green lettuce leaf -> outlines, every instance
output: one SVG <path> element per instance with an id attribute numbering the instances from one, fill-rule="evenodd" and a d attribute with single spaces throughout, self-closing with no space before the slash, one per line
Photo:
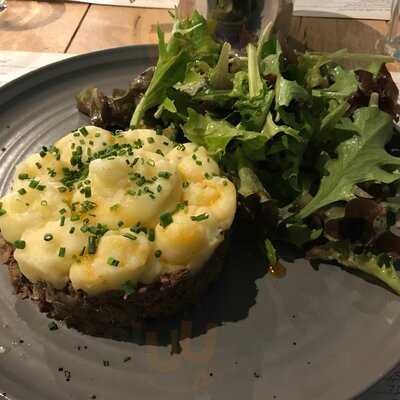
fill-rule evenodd
<path id="1" fill-rule="evenodd" d="M 260 73 L 256 47 L 251 43 L 247 45 L 248 63 L 249 88 L 249 97 L 252 98 L 259 96 L 262 92 L 264 88 L 264 84 L 261 77 Z"/>
<path id="2" fill-rule="evenodd" d="M 279 107 L 285 106 L 289 106 L 293 100 L 300 100 L 307 101 L 310 96 L 308 92 L 301 86 L 295 81 L 290 81 L 286 79 L 281 76 L 279 76 L 277 80 L 275 88 L 276 92 L 276 106 Z"/>
<path id="3" fill-rule="evenodd" d="M 298 73 L 299 78 L 304 85 L 309 89 L 313 89 L 317 87 L 325 87 L 328 82 L 327 78 L 322 71 L 323 67 L 331 63 L 338 63 L 341 61 L 350 61 L 360 63 L 370 63 L 382 65 L 382 63 L 394 62 L 393 57 L 372 54 L 350 53 L 345 49 L 343 49 L 332 53 L 308 52 L 304 54 L 299 54 L 298 59 L 299 64 Z"/>
<path id="4" fill-rule="evenodd" d="M 314 89 L 311 94 L 318 97 L 341 98 L 346 98 L 348 97 L 357 91 L 359 85 L 355 74 L 353 71 L 344 69 L 340 66 L 335 66 L 331 71 L 331 76 L 335 82 L 327 88 L 321 89 Z"/>
<path id="5" fill-rule="evenodd" d="M 154 113 L 155 118 L 160 118 L 161 116 L 164 111 L 168 111 L 172 113 L 176 113 L 177 111 L 177 109 L 175 105 L 173 100 L 172 100 L 168 97 L 166 97 L 162 103 L 159 106 L 155 114 Z"/>
<path id="6" fill-rule="evenodd" d="M 272 43 L 271 40 L 271 36 L 274 24 L 270 21 L 265 27 L 261 33 L 258 40 L 257 47 L 257 57 L 258 63 L 262 63 L 260 62 L 266 57 L 272 53 L 274 54 L 277 53 L 276 48 L 276 40 L 272 39 Z M 275 47 L 272 50 L 271 47 Z"/>
<path id="7" fill-rule="evenodd" d="M 188 109 L 188 118 L 186 123 L 182 127 L 185 137 L 189 140 L 199 145 L 205 146 L 209 153 L 212 155 L 220 157 L 225 153 L 226 148 L 230 141 L 241 136 L 243 132 L 233 126 L 228 122 L 224 120 L 217 120 L 212 118 L 208 115 L 203 115 L 192 109 Z"/>
<path id="8" fill-rule="evenodd" d="M 198 72 L 189 67 L 186 72 L 186 74 L 183 82 L 179 82 L 175 84 L 174 88 L 189 95 L 193 97 L 202 89 L 206 86 L 206 79 L 205 75 Z"/>
<path id="9" fill-rule="evenodd" d="M 329 112 L 323 118 L 321 122 L 321 131 L 326 130 L 330 130 L 334 128 L 338 123 L 345 115 L 350 108 L 350 104 L 346 102 L 342 102 L 336 103 L 333 99 L 331 102 L 332 104 L 329 109 Z"/>
<path id="10" fill-rule="evenodd" d="M 241 142 L 247 156 L 254 159 L 258 158 L 256 154 L 264 153 L 265 144 L 270 138 L 262 133 L 245 130 L 234 126 L 225 120 L 218 120 L 206 115 L 201 114 L 190 108 L 188 110 L 188 118 L 186 123 L 182 125 L 182 129 L 186 138 L 191 141 L 206 148 L 210 154 L 219 158 L 223 156 L 229 143 L 233 140 Z"/>
<path id="11" fill-rule="evenodd" d="M 304 224 L 292 223 L 294 224 L 286 224 L 284 232 L 286 236 L 286 240 L 293 244 L 297 247 L 301 249 L 306 243 L 311 242 L 317 239 L 322 235 L 323 229 L 321 228 L 317 229 L 313 229 Z"/>
<path id="12" fill-rule="evenodd" d="M 324 245 L 313 248 L 308 255 L 311 259 L 316 259 L 330 261 L 335 261 L 347 268 L 361 271 L 377 279 L 385 284 L 400 296 L 400 278 L 390 257 L 383 255 L 375 255 L 371 253 L 363 253 L 359 254 L 354 252 L 349 242 L 345 241 L 341 242 L 331 242 Z"/>
<path id="13" fill-rule="evenodd" d="M 239 186 L 238 191 L 242 196 L 247 197 L 256 194 L 259 198 L 261 203 L 270 200 L 270 196 L 256 174 L 253 169 L 245 164 L 239 165 L 238 174 L 240 182 Z"/>
<path id="14" fill-rule="evenodd" d="M 322 178 L 318 192 L 308 205 L 299 212 L 298 217 L 302 219 L 308 216 L 320 208 L 340 200 L 349 200 L 354 197 L 354 186 L 362 182 L 371 181 L 390 183 L 400 178 L 399 173 L 386 171 L 383 167 L 389 165 L 400 165 L 400 158 L 392 156 L 385 150 L 385 145 L 391 138 L 393 134 L 393 124 L 391 116 L 381 111 L 375 105 L 357 110 L 354 114 L 354 123 L 350 120 L 344 120 L 345 129 L 357 133 L 349 139 L 341 143 L 337 149 L 337 159 L 328 160 L 324 168 L 329 174 Z"/>
<path id="15" fill-rule="evenodd" d="M 225 42 L 222 47 L 220 55 L 218 62 L 216 66 L 212 72 L 210 78 L 210 84 L 213 89 L 222 90 L 229 90 L 232 86 L 231 75 L 229 71 L 229 58 L 231 50 L 231 46 L 229 43 Z"/>
<path id="16" fill-rule="evenodd" d="M 256 195 L 262 203 L 272 199 L 260 180 L 254 168 L 254 164 L 247 159 L 242 149 L 238 147 L 235 151 L 224 157 L 223 162 L 224 167 L 228 170 L 237 170 L 236 184 L 238 192 L 244 197 L 246 198 L 253 195 Z"/>
<path id="17" fill-rule="evenodd" d="M 130 124 L 131 127 L 136 128 L 139 124 L 147 110 L 162 103 L 167 95 L 168 89 L 174 86 L 178 82 L 184 79 L 186 71 L 186 65 L 189 60 L 189 56 L 185 49 L 176 54 L 169 56 L 165 46 L 164 35 L 159 29 L 159 47 L 160 57 L 152 79 L 148 88 L 134 112 Z"/>
<path id="18" fill-rule="evenodd" d="M 258 131 L 262 130 L 265 124 L 267 115 L 272 105 L 275 95 L 273 90 L 265 90 L 258 96 L 252 99 L 248 98 L 239 99 L 234 105 L 241 117 L 241 121 L 239 127 L 242 129 L 254 131 Z"/>
<path id="19" fill-rule="evenodd" d="M 277 264 L 278 260 L 277 252 L 274 246 L 270 240 L 269 239 L 265 239 L 264 243 L 264 247 L 266 255 L 268 262 L 268 266 L 274 266 Z"/>
<path id="20" fill-rule="evenodd" d="M 166 45 L 164 34 L 158 27 L 159 53 L 159 57 L 153 77 L 148 88 L 134 112 L 132 116 L 130 126 L 134 128 L 138 126 L 146 111 L 162 103 L 167 95 L 168 90 L 178 83 L 184 81 L 186 74 L 188 65 L 192 60 L 208 62 L 213 66 L 217 62 L 220 50 L 220 46 L 216 41 L 212 30 L 209 23 L 196 10 L 189 19 L 183 20 L 175 19 L 175 23 L 173 29 L 171 38 Z"/>
<path id="21" fill-rule="evenodd" d="M 288 126 L 282 125 L 278 125 L 274 122 L 273 118 L 272 113 L 268 113 L 267 119 L 262 131 L 265 136 L 269 138 L 272 138 L 279 133 L 283 133 L 287 135 L 291 136 L 295 139 L 300 142 L 304 140 L 299 136 L 299 131 L 295 129 Z"/>

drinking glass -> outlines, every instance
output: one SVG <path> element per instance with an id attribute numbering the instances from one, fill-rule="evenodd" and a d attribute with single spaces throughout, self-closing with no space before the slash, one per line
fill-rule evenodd
<path id="1" fill-rule="evenodd" d="M 271 22 L 275 22 L 276 29 L 283 30 L 287 30 L 290 23 L 290 19 L 292 11 L 292 0 L 181 0 L 178 9 L 181 17 L 187 17 L 195 9 L 205 16 L 212 19 L 216 22 L 217 26 L 216 32 L 219 37 L 230 42 L 238 47 L 243 43 L 247 43 L 251 38 L 259 34 L 261 29 Z"/>
<path id="2" fill-rule="evenodd" d="M 392 10 L 391 19 L 389 23 L 389 27 L 387 36 L 386 36 L 384 45 L 386 53 L 397 58 L 400 59 L 400 4 L 400 0 L 393 0 L 392 6 Z"/>

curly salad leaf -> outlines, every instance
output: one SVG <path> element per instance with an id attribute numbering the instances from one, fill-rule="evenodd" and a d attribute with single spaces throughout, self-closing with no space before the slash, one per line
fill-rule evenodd
<path id="1" fill-rule="evenodd" d="M 146 126 L 165 133 L 179 142 L 191 141 L 205 147 L 235 184 L 238 190 L 241 210 L 256 227 L 257 239 L 270 264 L 277 261 L 288 248 L 293 255 L 336 261 L 349 268 L 357 268 L 384 282 L 399 293 L 399 286 L 394 261 L 400 258 L 400 238 L 391 232 L 400 209 L 396 204 L 400 186 L 400 134 L 393 126 L 399 115 L 398 90 L 385 64 L 394 60 L 386 56 L 350 53 L 343 49 L 333 53 L 295 53 L 273 33 L 271 24 L 264 30 L 257 43 L 250 43 L 238 52 L 228 43 L 221 43 L 214 34 L 213 24 L 195 12 L 189 19 L 181 20 L 175 17 L 171 39 L 167 42 L 159 29 L 159 58 L 151 79 L 147 79 L 145 88 L 135 84 L 128 92 L 116 92 L 114 97 L 108 97 L 97 90 L 88 90 L 79 96 L 80 109 L 93 117 L 95 123 L 122 128 Z M 392 256 L 393 262 L 382 265 L 383 254 Z M 355 68 L 347 67 L 350 61 Z"/>
<path id="2" fill-rule="evenodd" d="M 357 184 L 368 181 L 376 181 L 384 183 L 391 183 L 400 178 L 400 171 L 384 170 L 385 166 L 400 165 L 400 158 L 392 156 L 386 151 L 385 146 L 393 136 L 393 125 L 392 118 L 387 114 L 379 110 L 377 106 L 358 109 L 354 114 L 354 122 L 348 119 L 341 121 L 346 129 L 355 133 L 347 140 L 342 142 L 337 148 L 337 158 L 328 160 L 325 165 L 327 175 L 322 178 L 319 189 L 315 197 L 299 212 L 298 217 L 302 220 L 323 206 L 342 200 L 350 200 L 355 197 L 354 189 Z"/>
<path id="3" fill-rule="evenodd" d="M 175 84 L 184 80 L 188 64 L 193 58 L 197 62 L 205 62 L 209 59 L 211 63 L 215 62 L 215 55 L 219 51 L 220 45 L 216 41 L 213 35 L 212 28 L 204 18 L 198 13 L 194 12 L 191 18 L 183 21 L 176 19 L 173 29 L 171 38 L 167 45 L 165 42 L 164 33 L 158 27 L 159 49 L 159 57 L 154 75 L 147 90 L 133 114 L 131 119 L 130 126 L 134 128 L 138 126 L 146 111 L 151 108 L 162 103 L 167 96 L 167 92 L 172 89 Z"/>
<path id="4" fill-rule="evenodd" d="M 362 272 L 371 276 L 382 282 L 395 292 L 396 294 L 400 295 L 400 277 L 395 267 L 393 259 L 385 254 L 377 255 L 369 252 L 361 253 L 362 254 L 356 252 L 348 241 L 342 242 L 334 242 L 328 243 L 322 246 L 315 247 L 309 254 L 309 258 L 327 261 L 335 261 L 346 268 Z"/>

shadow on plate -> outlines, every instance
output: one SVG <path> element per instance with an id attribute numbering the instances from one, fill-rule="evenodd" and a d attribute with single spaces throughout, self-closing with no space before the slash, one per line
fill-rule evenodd
<path id="1" fill-rule="evenodd" d="M 260 256 L 254 250 L 254 241 L 246 229 L 242 230 L 236 229 L 236 233 L 232 239 L 230 250 L 223 270 L 219 278 L 209 289 L 198 304 L 178 317 L 173 319 L 147 322 L 137 327 L 134 335 L 130 340 L 140 344 L 155 344 L 161 346 L 172 345 L 172 352 L 180 352 L 179 340 L 197 337 L 204 334 L 209 330 L 229 322 L 235 322 L 246 319 L 250 310 L 256 303 L 257 292 L 256 281 L 266 275 L 267 269 Z"/>
<path id="2" fill-rule="evenodd" d="M 112 338 L 142 345 L 171 346 L 171 353 L 179 353 L 181 350 L 179 342 L 187 338 L 194 338 L 206 334 L 208 330 L 213 329 L 226 323 L 235 322 L 246 319 L 250 310 L 256 303 L 257 291 L 256 280 L 264 276 L 267 271 L 260 257 L 254 250 L 254 243 L 250 233 L 246 228 L 237 230 L 232 239 L 231 246 L 222 272 L 218 279 L 201 298 L 200 302 L 178 316 L 174 318 L 154 321 L 147 321 L 136 324 L 130 332 L 122 332 L 117 336 Z"/>

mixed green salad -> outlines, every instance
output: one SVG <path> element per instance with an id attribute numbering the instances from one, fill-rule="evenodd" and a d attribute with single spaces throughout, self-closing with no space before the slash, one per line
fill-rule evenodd
<path id="1" fill-rule="evenodd" d="M 395 124 L 400 114 L 397 102 L 399 92 L 384 64 L 393 61 L 390 57 L 364 54 L 352 54 L 342 50 L 331 54 L 293 51 L 267 27 L 258 40 L 239 52 L 232 49 L 230 43 L 219 43 L 214 34 L 214 25 L 195 12 L 190 19 L 180 20 L 176 18 L 171 38 L 168 43 L 159 29 L 159 56 L 157 64 L 132 81 L 128 90 L 115 90 L 112 96 L 107 96 L 97 88 L 85 89 L 77 98 L 79 109 L 90 116 L 94 124 L 111 129 L 150 127 L 171 137 L 178 142 L 190 141 L 205 147 L 218 161 L 225 172 L 235 182 L 239 195 L 239 214 L 254 224 L 258 242 L 270 266 L 280 258 L 292 260 L 298 257 L 308 257 L 314 266 L 323 260 L 373 276 L 400 295 L 400 278 L 397 272 L 397 261 L 400 257 L 400 237 L 395 234 L 396 222 L 400 207 L 399 191 L 400 177 L 400 137 Z M 361 66 L 351 69 L 345 66 L 350 62 Z"/>

